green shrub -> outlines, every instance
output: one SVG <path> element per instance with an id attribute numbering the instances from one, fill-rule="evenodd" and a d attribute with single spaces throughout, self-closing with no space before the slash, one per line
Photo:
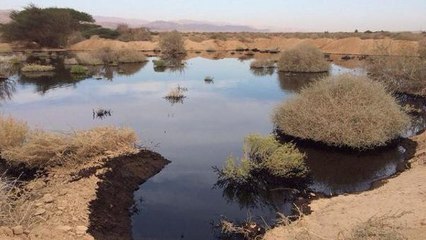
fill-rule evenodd
<path id="1" fill-rule="evenodd" d="M 173 32 L 164 33 L 160 35 L 160 43 L 159 41 L 160 48 L 163 54 L 167 57 L 176 57 L 180 55 L 185 54 L 186 52 L 184 44 L 184 41 L 180 33 L 176 31 L 171 31 Z"/>
<path id="2" fill-rule="evenodd" d="M 21 69 L 21 71 L 26 72 L 48 72 L 56 70 L 54 69 L 56 68 L 51 65 L 47 65 L 31 64 L 25 64 Z"/>
<path id="3" fill-rule="evenodd" d="M 245 157 L 251 159 L 260 159 L 260 160 L 268 158 L 278 149 L 281 145 L 272 135 L 265 137 L 255 134 L 251 134 L 246 137 L 244 141 L 244 145 L 243 150 L 245 154 Z"/>
<path id="4" fill-rule="evenodd" d="M 2 33 L 2 37 L 10 41 L 15 41 L 34 42 L 41 46 L 52 47 L 59 47 L 65 45 L 68 37 L 75 31 L 78 30 L 82 22 L 94 22 L 94 19 L 88 14 L 83 12 L 79 12 L 73 9 L 65 8 L 39 8 L 33 5 L 29 5 L 21 11 L 13 11 L 10 15 L 11 21 L 1 26 Z"/>
<path id="5" fill-rule="evenodd" d="M 89 73 L 88 72 L 88 68 L 84 66 L 80 65 L 73 65 L 70 70 L 71 73 L 73 74 L 77 74 L 81 75 Z"/>
<path id="6" fill-rule="evenodd" d="M 271 155 L 262 162 L 262 166 L 269 171 L 272 175 L 284 178 L 297 178 L 306 177 L 308 174 L 308 170 L 305 164 L 304 159 L 305 156 L 301 153 L 299 151 L 293 144 L 285 144 L 276 149 Z"/>
<path id="7" fill-rule="evenodd" d="M 315 82 L 287 101 L 282 104 L 276 109 L 273 120 L 279 130 L 286 134 L 302 139 L 307 139 L 338 147 L 348 147 L 362 150 L 385 145 L 391 140 L 397 138 L 408 127 L 410 119 L 401 109 L 392 95 L 388 93 L 382 84 L 371 80 L 366 77 L 344 74 L 336 76 L 331 76 Z"/>
<path id="8" fill-rule="evenodd" d="M 87 39 L 93 36 L 99 36 L 100 38 L 111 39 L 115 39 L 121 34 L 115 30 L 107 28 L 99 27 L 97 28 L 93 28 L 82 32 L 82 35 Z"/>
<path id="9" fill-rule="evenodd" d="M 287 179 L 296 178 L 305 178 L 309 172 L 304 160 L 305 157 L 293 144 L 289 143 L 282 144 L 277 141 L 274 136 L 270 135 L 265 137 L 260 135 L 253 134 L 246 137 L 244 143 L 244 156 L 238 166 L 236 163 L 236 159 L 232 156 L 228 158 L 223 169 L 220 173 L 222 180 L 227 180 L 236 183 L 247 183 L 254 174 L 253 172 L 265 171 L 274 177 Z"/>
<path id="10" fill-rule="evenodd" d="M 163 59 L 159 59 L 157 60 L 153 60 L 154 67 L 157 68 L 166 68 L 167 66 L 167 65 L 166 61 L 162 60 Z"/>
<path id="11" fill-rule="evenodd" d="M 278 62 L 279 71 L 288 72 L 325 72 L 329 71 L 330 65 L 326 60 L 323 53 L 317 48 L 311 45 L 305 44 L 300 44 L 293 48 L 282 52 L 281 56 Z"/>
<path id="12" fill-rule="evenodd" d="M 228 180 L 237 183 L 241 183 L 241 184 L 246 182 L 252 177 L 251 172 L 253 168 L 253 163 L 249 160 L 245 158 L 241 159 L 240 163 L 238 166 L 236 162 L 237 160 L 233 157 L 231 156 L 226 160 L 224 168 L 222 170 L 223 176 Z"/>

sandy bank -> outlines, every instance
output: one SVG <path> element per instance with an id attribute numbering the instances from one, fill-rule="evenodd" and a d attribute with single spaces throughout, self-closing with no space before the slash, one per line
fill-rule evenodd
<path id="1" fill-rule="evenodd" d="M 29 182 L 25 187 L 36 194 L 33 204 L 34 209 L 33 214 L 34 222 L 33 226 L 24 228 L 22 233 L 14 234 L 12 228 L 0 227 L 0 239 L 4 240 L 15 239 L 38 239 L 42 240 L 49 239 L 61 240 L 74 239 L 131 239 L 130 209 L 133 204 L 133 193 L 138 187 L 142 183 L 157 173 L 169 162 L 160 155 L 151 151 L 143 150 L 137 154 L 109 159 L 99 164 L 91 164 L 74 169 L 56 168 L 49 170 L 47 174 Z"/>
<path id="2" fill-rule="evenodd" d="M 374 218 L 399 216 L 391 220 L 392 225 L 403 235 L 408 239 L 424 239 L 426 232 L 426 186 L 426 133 L 424 133 L 411 139 L 417 144 L 415 156 L 410 160 L 411 164 L 411 169 L 407 170 L 399 175 L 386 181 L 386 183 L 376 189 L 358 194 L 354 194 L 338 196 L 330 199 L 321 199 L 313 201 L 310 205 L 312 212 L 310 215 L 304 216 L 301 220 L 286 227 L 281 226 L 271 230 L 264 236 L 264 240 L 292 239 L 302 239 L 295 236 L 307 236 L 303 239 L 343 239 L 349 235 L 351 230 L 358 224 L 362 223 Z"/>

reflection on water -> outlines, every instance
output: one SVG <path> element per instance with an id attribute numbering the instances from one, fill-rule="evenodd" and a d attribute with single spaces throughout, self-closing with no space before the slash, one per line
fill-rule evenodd
<path id="1" fill-rule="evenodd" d="M 309 187 L 313 191 L 322 193 L 328 195 L 332 195 L 364 191 L 369 189 L 374 181 L 382 179 L 395 173 L 402 170 L 405 166 L 405 149 L 401 147 L 396 147 L 389 149 L 382 150 L 374 152 L 362 153 L 351 153 L 335 151 L 326 151 L 318 149 L 314 147 L 300 147 L 299 149 L 306 154 L 307 165 L 311 170 L 313 180 Z"/>
<path id="2" fill-rule="evenodd" d="M 250 71 L 256 76 L 262 76 L 273 75 L 275 71 L 275 68 L 250 68 Z"/>
<path id="3" fill-rule="evenodd" d="M 278 78 L 280 83 L 280 87 L 284 90 L 289 90 L 297 92 L 301 90 L 304 86 L 305 87 L 316 80 L 323 78 L 329 75 L 327 74 L 329 73 L 296 73 L 278 72 Z"/>
<path id="4" fill-rule="evenodd" d="M 0 105 L 2 101 L 11 100 L 13 95 L 16 90 L 16 84 L 15 80 L 9 79 L 5 79 L 7 80 L 0 80 Z"/>
<path id="5" fill-rule="evenodd" d="M 141 186 L 134 196 L 138 213 L 132 216 L 134 239 L 176 239 L 182 236 L 186 239 L 213 239 L 212 224 L 223 216 L 233 220 L 245 220 L 248 214 L 273 220 L 277 210 L 286 212 L 292 199 L 287 190 L 272 185 L 258 184 L 255 190 L 261 194 L 246 193 L 234 188 L 213 188 L 218 179 L 211 166 L 222 166 L 228 154 L 241 155 L 241 147 L 244 136 L 251 133 L 268 134 L 274 129 L 270 118 L 272 110 L 278 103 L 291 97 L 297 87 L 291 84 L 283 84 L 278 74 L 254 75 L 250 70 L 250 61 L 240 61 L 236 59 L 209 60 L 201 58 L 194 58 L 186 61 L 185 68 L 169 69 L 157 73 L 151 60 L 147 63 L 112 67 L 94 67 L 88 76 L 74 78 L 64 66 L 58 65 L 54 75 L 32 78 L 22 75 L 14 75 L 14 82 L 0 83 L 0 95 L 12 101 L 3 101 L 0 111 L 26 121 L 32 126 L 61 131 L 84 129 L 102 125 L 111 125 L 131 127 L 135 130 L 145 146 L 153 149 L 172 161 L 164 170 Z M 311 153 L 307 151 L 311 168 L 318 173 L 314 176 L 318 182 L 310 187 L 326 192 L 353 191 L 350 181 L 363 182 L 363 177 L 382 176 L 376 172 L 390 173 L 394 171 L 393 163 L 399 161 L 390 159 L 390 165 L 379 157 L 371 159 L 371 165 L 365 161 L 357 167 L 357 158 L 349 159 L 344 155 L 341 162 L 323 153 Z M 172 105 L 163 98 L 169 91 L 178 85 L 188 87 L 187 97 L 183 103 Z M 113 109 L 115 113 L 100 121 L 93 121 L 92 110 L 107 105 L 107 110 Z M 205 84 L 204 78 L 209 75 L 215 76 L 214 84 Z M 331 165 L 340 166 L 343 170 L 339 172 L 334 168 L 323 168 L 325 162 Z M 349 71 L 334 65 L 331 74 Z M 363 164 L 366 168 L 364 173 L 360 170 Z M 107 80 L 98 80 L 98 75 Z M 353 176 L 352 180 L 344 175 Z"/>

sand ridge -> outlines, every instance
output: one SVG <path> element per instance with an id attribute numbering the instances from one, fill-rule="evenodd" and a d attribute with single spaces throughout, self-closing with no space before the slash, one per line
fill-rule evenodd
<path id="1" fill-rule="evenodd" d="M 388 46 L 391 50 L 391 54 L 398 55 L 417 52 L 418 44 L 416 41 L 412 41 L 388 39 L 362 39 L 355 37 L 339 39 L 322 38 L 314 39 L 304 39 L 275 37 L 269 38 L 257 38 L 242 42 L 241 40 L 230 39 L 225 41 L 221 40 L 215 40 L 211 39 L 198 42 L 192 41 L 188 39 L 185 40 L 185 46 L 187 50 L 198 51 L 214 50 L 221 51 L 232 51 L 238 48 L 247 48 L 252 49 L 256 48 L 260 50 L 274 49 L 278 49 L 282 51 L 293 47 L 302 43 L 308 43 L 316 46 L 326 53 L 341 54 L 368 55 L 373 55 L 377 54 L 377 46 Z M 128 49 L 144 51 L 151 51 L 158 48 L 158 41 L 142 41 L 124 42 L 116 40 L 109 40 L 95 37 L 75 44 L 69 47 L 69 50 L 81 51 L 92 50 L 104 47 L 108 47 L 112 49 Z"/>

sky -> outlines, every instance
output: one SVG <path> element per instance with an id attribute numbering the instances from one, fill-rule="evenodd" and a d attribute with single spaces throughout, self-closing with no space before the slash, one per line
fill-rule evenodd
<path id="1" fill-rule="evenodd" d="M 247 25 L 279 31 L 353 31 L 357 29 L 361 31 L 369 30 L 376 31 L 380 30 L 393 31 L 426 31 L 426 0 L 31 0 L 0 0 L 0 9 L 20 9 L 31 2 L 40 7 L 69 7 L 92 14 L 92 15 L 141 19 L 152 21 L 157 20 L 194 20 L 227 23 L 242 25 Z"/>

